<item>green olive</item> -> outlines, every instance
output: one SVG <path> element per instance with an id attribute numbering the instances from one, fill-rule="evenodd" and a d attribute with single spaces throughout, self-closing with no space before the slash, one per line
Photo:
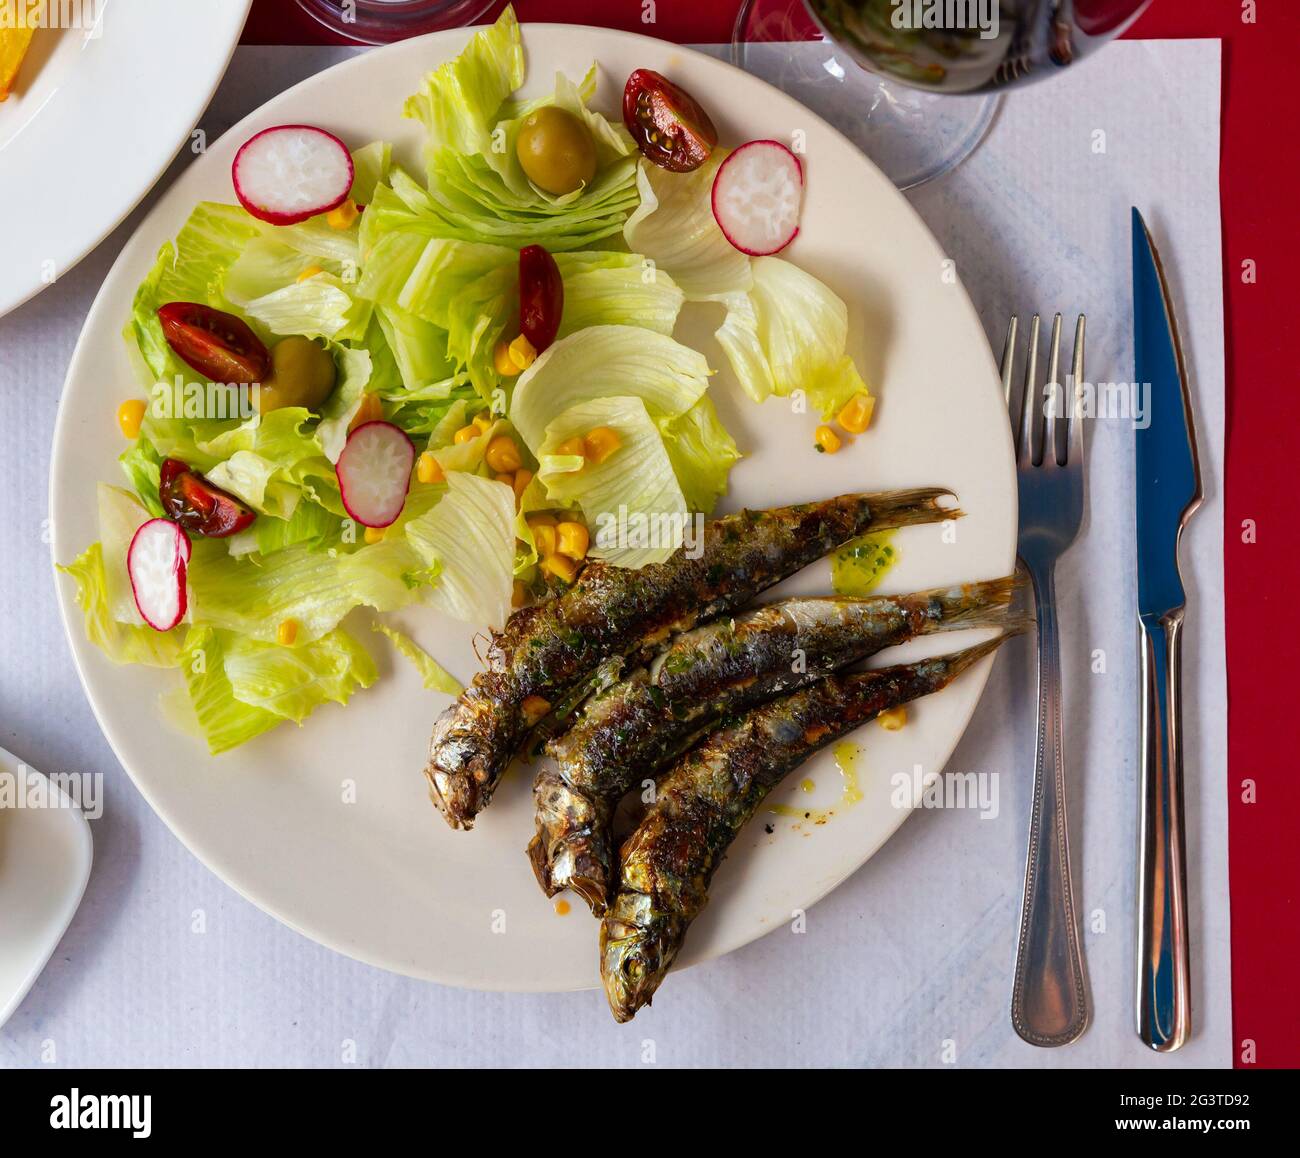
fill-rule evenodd
<path id="1" fill-rule="evenodd" d="M 597 166 L 595 143 L 587 125 L 576 116 L 557 106 L 546 106 L 530 114 L 523 122 L 517 139 L 516 152 L 524 172 L 535 185 L 550 193 L 560 195 L 571 193 L 594 178 Z"/>
<path id="2" fill-rule="evenodd" d="M 315 412 L 330 395 L 336 385 L 336 367 L 332 355 L 315 341 L 304 336 L 289 336 L 280 341 L 271 350 L 272 370 L 262 382 L 257 395 L 258 408 L 261 413 L 288 407 L 302 407 Z"/>

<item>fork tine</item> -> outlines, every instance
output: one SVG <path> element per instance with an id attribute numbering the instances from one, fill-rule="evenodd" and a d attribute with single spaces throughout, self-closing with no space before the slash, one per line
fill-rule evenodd
<path id="1" fill-rule="evenodd" d="M 1012 314 L 1009 323 L 1005 340 L 1001 363 L 1001 374 L 1005 399 L 1010 413 L 1015 344 L 1018 330 L 1018 314 Z M 1012 419 L 1014 431 L 1014 416 Z"/>
<path id="2" fill-rule="evenodd" d="M 1038 421 L 1040 414 L 1039 408 L 1034 405 L 1038 367 L 1038 350 L 1041 318 L 1037 313 L 1032 316 L 1021 404 L 1017 453 L 1018 463 L 1023 466 L 1033 464 L 1035 459 L 1035 431 L 1041 426 Z"/>
<path id="3" fill-rule="evenodd" d="M 1051 334 L 1048 373 L 1043 395 L 1045 416 L 1045 426 L 1040 463 L 1056 465 L 1064 461 L 1062 455 L 1063 448 L 1058 444 L 1058 429 L 1057 414 L 1062 402 L 1060 376 L 1060 341 L 1062 322 L 1062 315 L 1058 312 L 1054 317 Z M 1063 420 L 1060 434 L 1064 434 Z M 1051 462 L 1047 462 L 1050 454 Z"/>
<path id="4" fill-rule="evenodd" d="M 1082 464 L 1083 438 L 1082 392 L 1085 372 L 1085 355 L 1086 315 L 1081 313 L 1077 319 L 1071 374 L 1073 388 L 1070 403 L 1069 435 L 1066 462 Z"/>

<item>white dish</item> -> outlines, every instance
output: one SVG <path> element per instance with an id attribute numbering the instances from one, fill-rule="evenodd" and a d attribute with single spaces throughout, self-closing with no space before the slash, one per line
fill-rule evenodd
<path id="1" fill-rule="evenodd" d="M 422 773 L 431 723 L 448 699 L 425 691 L 404 661 L 381 661 L 382 681 L 345 710 L 323 709 L 301 731 L 285 726 L 218 760 L 161 724 L 155 695 L 174 686 L 174 674 L 113 667 L 85 640 L 70 582 L 59 581 L 63 615 L 88 698 L 116 754 L 154 808 L 188 847 L 227 882 L 277 918 L 332 948 L 385 968 L 446 983 L 497 989 L 559 990 L 592 985 L 597 979 L 596 928 L 577 904 L 562 918 L 540 894 L 523 851 L 532 830 L 529 768 L 512 770 L 472 833 L 452 832 L 429 805 Z M 775 399 L 761 408 L 745 400 L 724 370 L 712 388 L 723 418 L 749 457 L 736 468 L 726 508 L 777 505 L 840 493 L 932 484 L 954 487 L 967 514 L 948 543 L 937 526 L 899 534 L 900 561 L 886 582 L 892 591 L 1007 574 L 1016 554 L 1016 492 L 1008 425 L 994 361 L 966 292 L 947 275 L 944 254 L 906 201 L 846 140 L 791 99 L 725 64 L 652 39 L 603 30 L 534 24 L 524 29 L 532 93 L 548 88 L 557 69 L 580 76 L 594 57 L 603 67 L 596 107 L 614 111 L 623 80 L 634 67 L 656 67 L 684 85 L 711 110 L 725 141 L 804 135 L 809 182 L 802 231 L 789 256 L 833 286 L 850 304 L 854 356 L 881 397 L 873 432 L 834 457 L 812 453 L 812 417 L 794 416 Z M 119 332 L 138 281 L 199 199 L 232 200 L 228 167 L 239 144 L 258 129 L 293 120 L 320 123 L 356 146 L 382 135 L 395 141 L 399 158 L 418 171 L 418 127 L 397 113 L 426 70 L 460 50 L 469 34 L 458 30 L 375 50 L 300 84 L 246 119 L 186 171 L 150 214 L 105 281 L 72 360 L 56 431 L 51 483 L 57 560 L 68 562 L 95 538 L 95 482 L 116 477 L 121 441 L 112 416 L 119 399 L 139 393 Z M 749 826 L 716 879 L 713 902 L 690 933 L 682 963 L 711 958 L 749 942 L 815 902 L 880 848 L 909 812 L 889 805 L 891 774 L 940 770 L 969 721 L 987 677 L 987 661 L 943 693 L 917 705 L 903 731 L 862 730 L 862 801 L 820 826 L 764 817 Z M 470 629 L 423 611 L 395 617 L 463 681 L 476 671 Z M 824 806 L 838 797 L 839 776 L 827 751 L 777 791 L 779 803 Z M 678 333 L 724 365 L 710 334 L 720 315 L 706 311 Z M 823 562 L 778 591 L 826 591 L 830 568 Z M 951 650 L 969 636 L 924 640 L 925 651 Z M 819 786 L 812 796 L 798 790 L 805 777 Z M 342 802 L 355 781 L 355 803 Z"/>
<path id="2" fill-rule="evenodd" d="M 0 777 L 6 778 L 0 802 L 0 924 L 4 931 L 0 941 L 0 1027 L 4 1024 L 26 996 L 53 953 L 75 914 L 88 881 L 93 855 L 90 827 L 82 812 L 59 787 L 0 748 Z M 17 806 L 16 801 L 41 802 L 41 806 Z M 20 775 L 30 786 L 20 788 Z"/>
<path id="3" fill-rule="evenodd" d="M 90 26 L 39 30 L 23 63 L 15 90 L 0 106 L 0 222 L 4 222 L 4 257 L 0 264 L 0 317 L 69 271 L 123 219 L 154 184 L 198 122 L 226 68 L 244 24 L 252 0 L 82 0 L 78 4 L 51 5 Z"/>

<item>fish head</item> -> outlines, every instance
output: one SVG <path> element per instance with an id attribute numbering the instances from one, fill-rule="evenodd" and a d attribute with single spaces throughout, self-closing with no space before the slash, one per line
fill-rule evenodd
<path id="1" fill-rule="evenodd" d="M 679 939 L 671 935 L 672 919 L 654 912 L 652 898 L 643 893 L 621 892 L 602 921 L 600 932 L 601 975 L 608 1001 L 615 1019 L 621 1023 L 630 1020 L 641 1007 L 648 1005 L 672 962 Z"/>

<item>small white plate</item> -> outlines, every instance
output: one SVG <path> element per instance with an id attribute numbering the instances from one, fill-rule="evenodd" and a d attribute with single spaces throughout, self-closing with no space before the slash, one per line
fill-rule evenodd
<path id="1" fill-rule="evenodd" d="M 81 810 L 59 786 L 0 747 L 0 930 L 0 1027 L 23 1000 L 55 950 L 79 906 L 89 878 L 93 855 L 90 827 Z M 26 790 L 16 787 L 21 779 L 27 782 Z M 39 800 L 41 806 L 25 806 Z"/>
<path id="2" fill-rule="evenodd" d="M 4 241 L 0 272 L 0 317 L 64 275 L 120 223 L 158 179 L 198 121 L 223 75 L 243 27 L 252 0 L 80 0 L 77 4 L 52 5 L 76 26 L 38 30 L 10 97 L 0 104 L 0 220 Z"/>

